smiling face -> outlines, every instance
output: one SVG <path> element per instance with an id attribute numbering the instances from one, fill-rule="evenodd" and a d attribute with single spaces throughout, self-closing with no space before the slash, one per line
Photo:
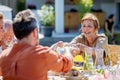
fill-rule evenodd
<path id="1" fill-rule="evenodd" d="M 4 24 L 3 19 L 0 19 L 0 41 L 3 37 L 4 33 Z"/>
<path id="2" fill-rule="evenodd" d="M 98 30 L 99 29 L 95 28 L 94 21 L 92 20 L 87 19 L 82 22 L 82 27 L 81 28 L 82 32 L 86 38 L 88 38 L 94 36 Z"/>

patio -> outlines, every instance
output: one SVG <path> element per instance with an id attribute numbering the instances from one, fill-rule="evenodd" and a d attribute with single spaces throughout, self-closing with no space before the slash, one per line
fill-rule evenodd
<path id="1" fill-rule="evenodd" d="M 40 44 L 46 46 L 50 46 L 55 43 L 59 41 L 69 42 L 76 36 L 80 34 L 81 33 L 77 30 L 70 30 L 70 32 L 69 33 L 65 33 L 59 34 L 53 32 L 53 33 L 52 37 L 45 37 L 41 39 L 40 40 Z M 115 28 L 115 32 L 120 33 L 120 29 L 119 28 Z M 101 28 L 98 33 L 103 33 L 103 31 L 104 33 L 103 28 Z M 116 44 L 119 45 L 120 45 L 120 41 Z"/>

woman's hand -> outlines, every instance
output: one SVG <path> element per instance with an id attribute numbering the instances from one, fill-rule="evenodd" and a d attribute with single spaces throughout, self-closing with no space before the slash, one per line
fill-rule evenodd
<path id="1" fill-rule="evenodd" d="M 73 56 L 74 57 L 80 53 L 80 49 L 76 48 L 72 48 L 71 50 L 70 48 L 70 51 Z"/>
<path id="2" fill-rule="evenodd" d="M 83 51 L 85 46 L 84 44 L 78 43 L 72 43 L 72 45 L 71 49 L 70 49 L 73 56 L 75 56 L 81 53 L 79 52 L 82 51 Z"/>
<path id="3" fill-rule="evenodd" d="M 63 47 L 64 43 L 63 41 L 60 41 L 56 43 L 51 46 L 50 48 L 55 51 L 57 48 L 58 47 Z"/>

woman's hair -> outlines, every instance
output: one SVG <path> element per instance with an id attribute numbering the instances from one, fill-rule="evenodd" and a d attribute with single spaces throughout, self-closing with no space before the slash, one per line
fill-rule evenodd
<path id="1" fill-rule="evenodd" d="M 91 13 L 86 13 L 83 17 L 81 21 L 82 24 L 84 22 L 82 21 L 88 20 L 92 20 L 94 23 L 95 29 L 99 29 L 100 27 L 99 22 L 96 16 Z"/>

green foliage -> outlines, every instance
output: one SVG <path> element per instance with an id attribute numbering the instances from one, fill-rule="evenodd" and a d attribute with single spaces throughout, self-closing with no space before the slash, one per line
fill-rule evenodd
<path id="1" fill-rule="evenodd" d="M 40 12 L 39 10 L 39 15 L 43 26 L 47 27 L 48 26 L 52 26 L 54 22 L 54 16 L 55 18 L 54 14 L 55 12 L 53 6 L 49 5 L 43 5 L 41 8 Z"/>
<path id="2" fill-rule="evenodd" d="M 91 8 L 93 4 L 93 0 L 77 0 L 76 3 L 76 5 L 80 14 L 80 20 L 81 20 L 84 14 L 90 12 Z"/>
<path id="3" fill-rule="evenodd" d="M 25 0 L 17 0 L 17 5 L 16 3 L 17 11 L 17 12 L 21 11 L 25 9 Z"/>
<path id="4" fill-rule="evenodd" d="M 116 44 L 120 42 L 120 33 L 119 32 L 115 32 L 114 35 L 114 39 L 116 43 Z M 105 33 L 108 38 L 108 43 L 111 44 L 112 44 L 112 39 L 110 35 L 110 34 L 105 32 Z"/>

